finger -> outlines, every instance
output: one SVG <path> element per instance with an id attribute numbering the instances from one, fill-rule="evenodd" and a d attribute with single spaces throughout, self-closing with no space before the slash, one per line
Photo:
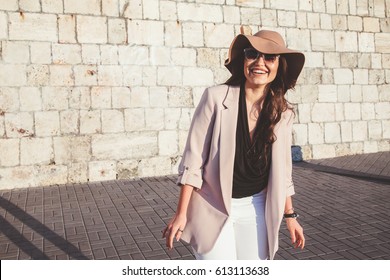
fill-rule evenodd
<path id="1" fill-rule="evenodd" d="M 292 244 L 293 244 L 297 241 L 296 240 L 295 230 L 291 230 L 290 232 Z"/>
<path id="2" fill-rule="evenodd" d="M 178 230 L 176 230 L 173 228 L 172 228 L 169 234 L 169 236 L 167 240 L 167 245 L 169 249 L 172 249 L 173 247 L 173 240 L 175 236 L 175 232 Z"/>
<path id="3" fill-rule="evenodd" d="M 176 241 L 179 241 L 181 237 L 182 233 L 182 230 L 179 229 L 176 234 Z"/>

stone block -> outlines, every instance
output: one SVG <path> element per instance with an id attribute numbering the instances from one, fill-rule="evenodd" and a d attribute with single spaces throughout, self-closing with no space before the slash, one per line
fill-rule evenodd
<path id="1" fill-rule="evenodd" d="M 360 141 L 364 141 L 368 140 L 368 133 L 367 122 L 365 121 L 356 121 L 352 123 L 352 127 L 353 141 L 356 142 Z"/>
<path id="2" fill-rule="evenodd" d="M 222 7 L 217 5 L 194 4 L 190 3 L 177 3 L 177 10 L 178 20 L 183 21 L 209 22 L 222 23 L 223 19 Z"/>
<path id="3" fill-rule="evenodd" d="M 351 100 L 351 93 L 350 86 L 348 85 L 340 85 L 338 86 L 337 87 L 337 101 L 340 102 L 350 102 Z"/>
<path id="4" fill-rule="evenodd" d="M 104 181 L 115 180 L 117 176 L 116 169 L 116 165 L 115 161 L 112 161 L 109 160 L 105 161 L 92 161 L 88 163 L 88 167 L 89 173 L 88 172 L 89 181 L 93 182 L 100 181 Z"/>
<path id="5" fill-rule="evenodd" d="M 37 136 L 40 137 L 53 136 L 60 135 L 60 131 L 59 112 L 57 111 L 48 111 L 46 112 L 36 112 L 35 115 L 35 131 Z"/>
<path id="6" fill-rule="evenodd" d="M 388 43 L 390 40 L 390 33 L 379 33 L 375 34 L 375 48 L 376 52 L 381 53 L 390 53 L 390 49 Z"/>
<path id="7" fill-rule="evenodd" d="M 141 66 L 129 66 L 125 65 L 127 66 L 123 66 L 123 86 L 131 87 L 140 86 L 143 84 L 143 78 L 147 78 L 143 75 L 143 69 L 145 69 Z M 156 78 L 155 76 L 153 80 L 157 79 Z"/>
<path id="8" fill-rule="evenodd" d="M 317 122 L 331 122 L 335 120 L 335 111 L 334 104 L 328 103 L 317 103 L 313 105 L 312 112 L 312 121 Z"/>
<path id="9" fill-rule="evenodd" d="M 381 32 L 388 32 L 386 33 L 390 32 L 390 19 L 388 18 L 382 18 L 384 19 L 380 19 L 380 26 Z"/>
<path id="10" fill-rule="evenodd" d="M 351 85 L 351 101 L 354 102 L 361 102 L 363 100 L 362 95 L 362 86 L 360 85 Z"/>
<path id="11" fill-rule="evenodd" d="M 81 48 L 79 45 L 71 44 L 52 44 L 52 51 L 53 63 L 56 64 L 77 64 L 81 63 Z"/>
<path id="12" fill-rule="evenodd" d="M 180 47 L 183 45 L 182 24 L 179 22 L 165 22 L 164 29 L 165 30 L 164 35 L 164 41 L 166 46 L 175 47 Z M 190 34 L 187 35 L 189 42 L 193 42 L 191 37 Z M 203 40 L 203 32 L 202 34 L 202 42 Z"/>
<path id="13" fill-rule="evenodd" d="M 95 86 L 97 85 L 97 81 L 98 75 L 97 76 L 98 71 L 96 66 L 94 65 L 75 65 L 73 68 L 74 73 L 75 85 L 78 86 Z"/>
<path id="14" fill-rule="evenodd" d="M 349 1 L 341 0 L 336 0 L 336 10 L 337 14 L 348 14 L 349 12 Z"/>
<path id="15" fill-rule="evenodd" d="M 101 58 L 101 64 L 108 64 L 117 65 L 119 64 L 119 60 L 118 47 L 115 45 L 102 45 L 100 46 Z"/>
<path id="16" fill-rule="evenodd" d="M 42 108 L 42 103 L 41 92 L 39 88 L 35 87 L 23 87 L 19 89 L 20 103 L 20 110 L 23 111 L 40 111 Z M 0 93 L 1 95 L 1 91 L 0 89 Z"/>
<path id="17" fill-rule="evenodd" d="M 242 7 L 240 10 L 241 16 L 241 20 L 242 24 L 247 25 L 255 25 L 259 24 L 260 20 L 260 11 L 259 9 L 247 8 Z"/>
<path id="18" fill-rule="evenodd" d="M 155 131 L 159 131 L 163 129 L 164 129 L 164 123 L 165 125 L 164 116 L 164 109 L 160 108 L 146 108 L 145 111 L 145 128 L 146 130 Z"/>
<path id="19" fill-rule="evenodd" d="M 163 67 L 158 67 L 157 72 L 157 84 L 161 86 L 178 86 L 182 85 L 183 78 L 182 75 L 182 67 L 174 66 L 161 66 Z"/>
<path id="20" fill-rule="evenodd" d="M 130 89 L 126 87 L 113 87 L 112 90 L 112 107 L 117 109 L 126 108 L 130 107 L 131 102 L 130 99 Z"/>
<path id="21" fill-rule="evenodd" d="M 370 61 L 371 54 L 365 53 L 361 53 L 359 54 L 358 55 L 358 67 L 361 68 L 371 68 L 371 59 Z"/>
<path id="22" fill-rule="evenodd" d="M 320 17 L 320 25 L 322 30 L 331 30 L 333 29 L 332 22 L 332 16 L 328 14 L 321 14 Z"/>
<path id="23" fill-rule="evenodd" d="M 336 155 L 335 145 L 329 144 L 323 144 L 321 145 L 314 145 L 312 146 L 313 154 L 313 159 L 317 159 L 330 158 L 337 156 Z"/>
<path id="24" fill-rule="evenodd" d="M 349 13 L 352 15 L 356 15 L 357 13 L 357 4 L 355 0 L 349 0 Z"/>
<path id="25" fill-rule="evenodd" d="M 351 69 L 343 68 L 339 68 L 341 69 L 334 69 L 334 78 L 335 84 L 352 84 L 353 82 L 353 71 L 352 73 Z"/>
<path id="26" fill-rule="evenodd" d="M 90 155 L 91 147 L 91 142 L 90 137 L 84 137 L 86 136 L 80 137 L 71 136 L 69 137 L 54 137 L 53 141 L 55 160 L 56 164 L 67 164 L 79 162 L 88 162 L 91 158 L 91 153 Z"/>
<path id="27" fill-rule="evenodd" d="M 49 71 L 49 67 L 48 65 L 36 64 L 32 64 L 27 67 L 27 84 L 30 86 L 38 86 L 36 87 L 49 85 L 50 76 Z"/>
<path id="28" fill-rule="evenodd" d="M 344 108 L 343 103 L 336 103 L 335 106 L 335 121 L 344 121 L 345 119 Z"/>
<path id="29" fill-rule="evenodd" d="M 317 102 L 318 100 L 318 86 L 316 85 L 300 85 L 301 99 L 303 104 L 304 103 L 310 103 Z"/>
<path id="30" fill-rule="evenodd" d="M 150 89 L 149 87 L 150 106 L 153 107 L 167 107 L 168 105 L 168 91 L 166 87 L 151 87 Z"/>
<path id="31" fill-rule="evenodd" d="M 341 132 L 341 136 L 342 142 L 352 142 L 353 139 L 352 134 L 352 122 L 341 122 L 340 124 Z"/>
<path id="32" fill-rule="evenodd" d="M 382 55 L 380 54 L 371 54 L 371 67 L 377 69 L 382 69 L 382 59 Z M 387 68 L 385 67 L 383 67 L 383 68 Z"/>
<path id="33" fill-rule="evenodd" d="M 50 110 L 64 110 L 68 109 L 68 101 L 70 93 L 70 89 L 69 88 L 61 87 L 43 87 L 42 90 L 42 102 L 43 110 L 47 111 Z"/>
<path id="34" fill-rule="evenodd" d="M 341 132 L 339 123 L 325 123 L 325 134 L 324 132 L 325 138 L 325 143 L 340 143 L 341 141 Z"/>
<path id="35" fill-rule="evenodd" d="M 318 101 L 321 102 L 337 102 L 338 98 L 337 97 L 337 86 L 335 85 L 320 85 L 318 86 L 319 92 L 319 97 Z"/>
<path id="36" fill-rule="evenodd" d="M 203 27 L 201 23 L 193 22 L 184 22 L 182 25 L 183 46 L 188 47 L 200 47 L 204 46 L 203 31 Z M 215 38 L 212 39 L 215 40 Z M 221 33 L 220 36 L 222 35 Z"/>
<path id="37" fill-rule="evenodd" d="M 293 129 L 293 134 L 294 144 L 297 145 L 304 145 L 308 144 L 308 125 L 306 124 L 294 124 Z"/>
<path id="38" fill-rule="evenodd" d="M 68 183 L 83 183 L 88 181 L 88 163 L 87 163 L 81 162 L 83 163 L 74 163 L 68 164 Z"/>
<path id="39" fill-rule="evenodd" d="M 155 157 L 151 158 L 146 158 L 141 160 L 138 168 L 139 176 L 144 177 L 157 176 L 161 176 L 169 174 L 172 174 L 171 167 L 171 162 L 170 158 L 166 157 Z"/>
<path id="40" fill-rule="evenodd" d="M 137 46 L 138 47 L 130 46 L 120 46 L 118 47 L 119 59 L 119 63 L 122 65 L 132 65 L 130 66 L 139 65 L 149 65 L 149 51 L 147 47 Z"/>
<path id="41" fill-rule="evenodd" d="M 150 57 L 149 61 L 150 65 L 156 66 L 160 66 L 160 65 L 164 66 L 172 64 L 171 63 L 171 49 L 167 47 L 157 46 L 153 47 L 150 47 Z"/>
<path id="42" fill-rule="evenodd" d="M 298 0 L 292 0 L 287 2 L 282 0 L 272 0 L 274 1 L 270 1 L 270 7 L 275 9 L 288 10 L 292 10 L 297 11 L 298 9 Z"/>
<path id="43" fill-rule="evenodd" d="M 51 64 L 52 61 L 51 56 L 51 43 L 45 42 L 31 42 L 30 45 L 30 53 L 31 63 L 42 64 Z"/>
<path id="44" fill-rule="evenodd" d="M 157 155 L 158 149 L 158 141 L 156 132 L 144 132 L 140 133 L 116 134 L 97 135 L 92 137 L 92 156 L 99 160 L 116 160 L 136 158 L 140 157 L 145 158 Z"/>
<path id="45" fill-rule="evenodd" d="M 289 47 L 290 48 L 294 49 L 298 49 L 301 51 L 308 51 L 312 50 L 312 47 L 310 43 L 310 32 L 307 30 L 302 30 L 295 28 L 291 28 L 286 31 L 286 43 Z M 297 38 L 301 38 L 298 41 Z"/>
<path id="46" fill-rule="evenodd" d="M 0 12 L 0 40 L 7 39 L 8 39 L 8 23 L 7 14 L 4 12 Z"/>
<path id="47" fill-rule="evenodd" d="M 1 1 L 0 4 L 0 10 L 13 11 L 17 11 L 19 8 L 18 4 L 18 0 L 8 0 L 6 1 Z"/>
<path id="48" fill-rule="evenodd" d="M 157 67 L 153 66 L 146 66 L 142 67 L 142 85 L 145 86 L 156 86 L 157 84 Z"/>
<path id="49" fill-rule="evenodd" d="M 5 118 L 4 120 L 6 133 L 6 137 L 11 138 L 29 137 L 34 135 L 34 123 L 33 116 L 31 113 L 25 112 L 19 112 L 17 113 L 5 113 Z"/>
<path id="50" fill-rule="evenodd" d="M 73 73 L 72 66 L 68 65 L 50 65 L 49 67 L 50 77 L 49 79 L 50 83 L 48 83 L 52 86 L 73 86 L 74 84 L 74 77 Z"/>
<path id="51" fill-rule="evenodd" d="M 76 109 L 89 109 L 91 105 L 90 93 L 90 89 L 87 87 L 73 87 L 71 91 L 70 90 L 69 103 L 69 108 Z"/>
<path id="52" fill-rule="evenodd" d="M 101 13 L 101 0 L 85 0 L 81 1 L 75 0 L 64 0 L 64 12 L 66 13 L 73 14 L 77 14 L 100 15 Z"/>
<path id="53" fill-rule="evenodd" d="M 134 0 L 130 1 L 124 0 L 120 0 L 119 6 L 120 8 L 120 14 L 123 17 L 131 19 L 142 19 L 143 12 L 142 7 L 142 0 Z"/>
<path id="54" fill-rule="evenodd" d="M 348 16 L 348 29 L 351 31 L 362 31 L 363 29 L 363 21 L 362 17 L 356 16 Z"/>
<path id="55" fill-rule="evenodd" d="M 179 127 L 179 122 L 181 115 L 181 109 L 179 108 L 166 108 L 164 110 L 165 128 L 168 129 L 173 130 L 177 130 Z"/>
<path id="56" fill-rule="evenodd" d="M 218 48 L 225 48 L 230 46 L 231 41 L 234 36 L 234 29 L 232 25 L 222 24 L 214 25 L 216 24 L 207 23 L 205 24 L 204 25 L 204 31 L 205 43 L 207 47 Z"/>
<path id="57" fill-rule="evenodd" d="M 305 104 L 298 104 L 298 115 L 299 123 L 310 123 L 311 121 L 311 105 L 307 103 L 303 103 Z"/>
<path id="58" fill-rule="evenodd" d="M 0 139 L 0 155 L 1 153 L 0 162 L 0 166 L 5 167 L 15 166 L 19 165 L 20 148 L 19 147 L 20 143 L 20 139 Z"/>
<path id="59" fill-rule="evenodd" d="M 340 54 L 336 52 L 325 52 L 324 55 L 324 62 L 325 66 L 332 68 L 340 68 L 341 64 L 340 63 Z"/>
<path id="60" fill-rule="evenodd" d="M 365 141 L 364 143 L 363 150 L 364 148 L 364 153 L 377 153 L 378 151 L 378 142 L 376 141 Z"/>
<path id="61" fill-rule="evenodd" d="M 0 64 L 0 86 L 10 86 L 14 87 L 21 86 L 25 86 L 26 84 L 26 66 L 24 65 L 8 64 Z"/>
<path id="62" fill-rule="evenodd" d="M 183 70 L 183 85 L 186 86 L 208 86 L 212 85 L 214 80 L 213 73 L 210 69 L 206 68 L 185 67 Z"/>
<path id="63" fill-rule="evenodd" d="M 379 95 L 377 86 L 373 85 L 366 85 L 362 87 L 363 101 L 364 102 L 378 102 L 379 100 Z"/>
<path id="64" fill-rule="evenodd" d="M 143 18 L 146 19 L 158 20 L 159 18 L 159 1 L 149 0 L 143 0 L 142 6 L 143 8 Z"/>
<path id="65" fill-rule="evenodd" d="M 126 21 L 123 19 L 115 18 L 111 19 L 112 18 L 108 19 L 108 42 L 114 44 L 125 44 L 128 40 L 127 36 L 126 27 Z"/>
<path id="66" fill-rule="evenodd" d="M 371 120 L 375 119 L 375 107 L 374 103 L 363 103 L 361 104 L 362 108 L 362 120 Z"/>
<path id="67" fill-rule="evenodd" d="M 28 63 L 30 59 L 29 51 L 29 47 L 26 43 L 18 42 L 6 41 L 2 43 L 2 58 L 4 62 L 11 64 L 28 64 Z"/>
<path id="68" fill-rule="evenodd" d="M 103 17 L 83 16 L 77 14 L 77 39 L 79 43 L 97 43 L 95 44 L 103 43 L 107 43 L 107 18 Z M 92 25 L 95 28 L 91 28 Z M 83 1 L 78 1 L 81 2 Z"/>
<path id="69" fill-rule="evenodd" d="M 41 0 L 42 10 L 43 12 L 48 13 L 53 13 L 62 14 L 64 11 L 63 2 L 61 1 L 43 0 Z"/>
<path id="70" fill-rule="evenodd" d="M 0 177 L 2 178 L 0 181 L 0 189 L 7 189 L 24 188 L 32 186 L 35 186 L 34 181 L 34 167 L 32 166 L 16 166 L 18 167 L 4 168 L 0 168 Z"/>
<path id="71" fill-rule="evenodd" d="M 368 70 L 366 69 L 354 69 L 353 72 L 354 80 L 354 84 L 360 84 L 367 85 L 368 83 Z"/>
<path id="72" fill-rule="evenodd" d="M 311 0 L 300 0 L 299 2 L 298 0 L 299 6 L 299 10 L 310 11 L 314 10 L 313 9 L 313 4 Z"/>
<path id="73" fill-rule="evenodd" d="M 278 21 L 278 26 L 289 27 L 295 27 L 296 25 L 296 13 L 291 11 L 287 11 L 279 10 L 277 11 Z"/>
<path id="74" fill-rule="evenodd" d="M 382 138 L 382 121 L 376 120 L 370 120 L 372 121 L 368 121 L 368 131 L 369 139 L 372 140 L 381 140 Z"/>
<path id="75" fill-rule="evenodd" d="M 359 52 L 375 52 L 374 35 L 375 34 L 369 33 L 359 33 Z"/>
<path id="76" fill-rule="evenodd" d="M 155 46 L 156 45 L 164 45 L 164 23 L 159 21 L 141 20 L 128 20 L 127 24 L 128 36 L 128 43 L 130 44 Z"/>
<path id="77" fill-rule="evenodd" d="M 131 107 L 149 107 L 149 101 L 150 101 L 148 89 L 145 87 L 136 87 L 131 89 L 131 93 L 130 97 Z"/>
<path id="78" fill-rule="evenodd" d="M 361 107 L 359 103 L 346 103 L 344 104 L 344 108 L 345 116 L 346 120 L 360 120 L 361 118 Z"/>
<path id="79" fill-rule="evenodd" d="M 196 51 L 195 49 L 189 48 L 172 48 L 171 51 L 172 64 L 178 66 L 190 66 L 194 67 L 197 66 L 204 67 L 204 65 L 208 63 L 208 59 L 212 59 L 215 58 L 211 55 L 216 53 L 211 51 L 211 49 L 206 49 L 200 48 Z M 208 65 L 215 67 L 215 65 L 219 65 L 219 63 L 217 64 L 211 64 L 216 61 L 214 59 L 213 62 Z M 219 54 L 216 54 L 217 58 L 218 63 L 219 62 L 218 55 Z"/>
<path id="80" fill-rule="evenodd" d="M 383 138 L 386 139 L 390 139 L 390 120 L 382 120 L 383 134 Z"/>
<path id="81" fill-rule="evenodd" d="M 308 135 L 309 143 L 312 144 L 320 144 L 324 143 L 324 128 L 322 124 L 316 123 L 309 123 L 308 126 Z"/>
<path id="82" fill-rule="evenodd" d="M 97 73 L 98 79 L 98 85 L 103 86 L 122 86 L 123 84 L 123 80 L 122 67 L 118 65 L 100 65 L 102 66 L 98 66 L 98 75 Z"/>
<path id="83" fill-rule="evenodd" d="M 74 110 L 68 110 L 64 111 L 60 111 L 60 122 L 61 134 L 71 134 L 75 135 L 79 133 L 79 112 Z"/>
<path id="84" fill-rule="evenodd" d="M 20 151 L 21 151 L 20 155 L 21 165 L 46 164 L 50 164 L 54 158 L 52 140 L 50 136 L 46 138 L 21 138 Z"/>
<path id="85" fill-rule="evenodd" d="M 100 111 L 91 111 L 81 110 L 80 113 L 80 134 L 93 134 L 100 133 L 101 131 L 101 122 Z"/>
<path id="86" fill-rule="evenodd" d="M 84 64 L 88 64 L 92 65 L 95 64 L 99 64 L 101 63 L 100 56 L 100 52 L 99 45 L 95 44 L 82 44 L 82 60 Z"/>
<path id="87" fill-rule="evenodd" d="M 385 83 L 385 71 L 381 70 L 369 70 L 368 72 L 369 77 L 368 78 L 368 83 L 371 85 L 380 85 Z"/>
<path id="88" fill-rule="evenodd" d="M 382 120 L 386 119 L 390 119 L 390 102 L 379 102 L 375 104 L 376 119 Z"/>
<path id="89" fill-rule="evenodd" d="M 337 31 L 335 32 L 336 46 L 336 51 L 341 52 L 357 52 L 358 50 L 358 46 L 357 33 L 348 31 L 347 32 L 341 31 Z"/>
<path id="90" fill-rule="evenodd" d="M 20 103 L 19 100 L 19 96 L 17 88 L 7 87 L 0 87 L 0 110 L 2 115 L 6 112 L 15 112 L 19 110 Z"/>
<path id="91" fill-rule="evenodd" d="M 91 107 L 94 109 L 106 109 L 111 108 L 111 88 L 107 87 L 93 87 L 91 90 Z"/>
<path id="92" fill-rule="evenodd" d="M 384 102 L 389 102 L 390 100 L 390 85 L 389 85 L 385 84 L 387 85 L 382 85 L 378 86 L 379 97 L 379 101 Z"/>
<path id="93" fill-rule="evenodd" d="M 332 26 L 334 30 L 346 30 L 348 29 L 347 24 L 347 16 L 343 15 L 332 15 Z"/>
<path id="94" fill-rule="evenodd" d="M 351 153 L 350 149 L 350 145 L 348 143 L 345 143 L 341 144 L 337 144 L 335 145 L 336 157 L 345 156 L 350 155 Z"/>
<path id="95" fill-rule="evenodd" d="M 141 108 L 135 108 L 131 109 L 127 109 L 124 111 L 125 121 L 125 131 L 130 131 L 128 132 L 136 131 L 140 131 L 145 129 L 145 109 Z"/>
<path id="96" fill-rule="evenodd" d="M 315 13 L 307 13 L 307 26 L 313 29 L 320 29 L 320 18 L 319 14 Z"/>
<path id="97" fill-rule="evenodd" d="M 177 154 L 178 150 L 178 135 L 176 130 L 166 130 L 162 131 L 159 131 L 158 136 L 159 155 L 164 156 L 169 156 Z"/>
<path id="98" fill-rule="evenodd" d="M 119 110 L 102 110 L 101 112 L 102 126 L 102 132 L 105 133 L 116 133 L 123 132 L 124 130 L 124 117 L 123 113 Z"/>
<path id="99" fill-rule="evenodd" d="M 160 8 L 160 19 L 163 21 L 176 21 L 177 19 L 177 9 L 176 5 L 177 3 L 173 1 L 168 1 L 162 0 L 164 1 L 160 1 L 159 10 Z"/>
<path id="100" fill-rule="evenodd" d="M 60 14 L 59 16 L 58 14 L 58 30 L 59 42 L 62 43 L 75 43 L 77 42 L 76 37 L 76 17 L 73 15 L 64 15 Z"/>
<path id="101" fill-rule="evenodd" d="M 225 5 L 221 8 L 223 8 L 223 22 L 226 23 L 236 24 L 240 24 L 240 11 L 239 7 L 233 6 L 227 6 Z M 276 18 L 276 14 L 275 12 L 275 16 Z"/>
<path id="102" fill-rule="evenodd" d="M 373 32 L 375 33 L 380 32 L 380 27 L 379 20 L 378 18 L 370 17 L 364 17 L 363 20 L 363 30 L 366 32 Z"/>
<path id="103" fill-rule="evenodd" d="M 37 41 L 43 41 L 56 42 L 58 41 L 57 30 L 57 16 L 53 14 L 23 13 L 9 13 L 9 22 L 13 22 L 9 27 L 9 39 L 14 40 Z"/>

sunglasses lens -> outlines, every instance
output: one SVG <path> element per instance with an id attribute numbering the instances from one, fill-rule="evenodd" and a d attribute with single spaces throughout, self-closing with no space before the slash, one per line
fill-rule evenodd
<path id="1" fill-rule="evenodd" d="M 248 48 L 250 49 L 246 49 L 244 50 L 245 56 L 245 58 L 250 60 L 254 60 L 258 58 L 259 52 L 258 52 L 254 49 Z"/>
<path id="2" fill-rule="evenodd" d="M 264 54 L 264 60 L 268 62 L 274 62 L 276 59 L 277 55 L 273 54 Z"/>

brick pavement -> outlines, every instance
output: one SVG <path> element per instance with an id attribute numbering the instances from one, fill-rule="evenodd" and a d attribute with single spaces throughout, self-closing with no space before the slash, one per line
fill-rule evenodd
<path id="1" fill-rule="evenodd" d="M 189 246 L 180 242 L 175 243 L 175 248 L 170 251 L 165 250 L 164 241 L 161 237 L 161 230 L 173 214 L 177 204 L 178 189 L 175 185 L 175 175 L 135 180 L 115 181 L 9 190 L 0 190 L 0 259 L 194 259 Z M 304 228 L 308 244 L 304 250 L 296 250 L 291 247 L 286 228 L 282 223 L 279 249 L 276 259 L 390 259 L 390 225 L 388 217 L 390 210 L 390 152 L 342 157 L 294 164 L 294 179 L 297 194 L 294 198 L 294 206 L 300 213 L 300 220 Z"/>

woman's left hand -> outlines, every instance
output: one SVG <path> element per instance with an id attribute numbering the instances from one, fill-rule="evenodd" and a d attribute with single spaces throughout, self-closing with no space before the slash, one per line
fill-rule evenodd
<path id="1" fill-rule="evenodd" d="M 300 225 L 296 219 L 292 218 L 288 218 L 286 219 L 287 227 L 290 233 L 292 244 L 294 244 L 295 249 L 296 248 L 301 247 L 299 248 L 303 249 L 305 245 L 305 238 L 303 233 L 303 229 Z"/>

